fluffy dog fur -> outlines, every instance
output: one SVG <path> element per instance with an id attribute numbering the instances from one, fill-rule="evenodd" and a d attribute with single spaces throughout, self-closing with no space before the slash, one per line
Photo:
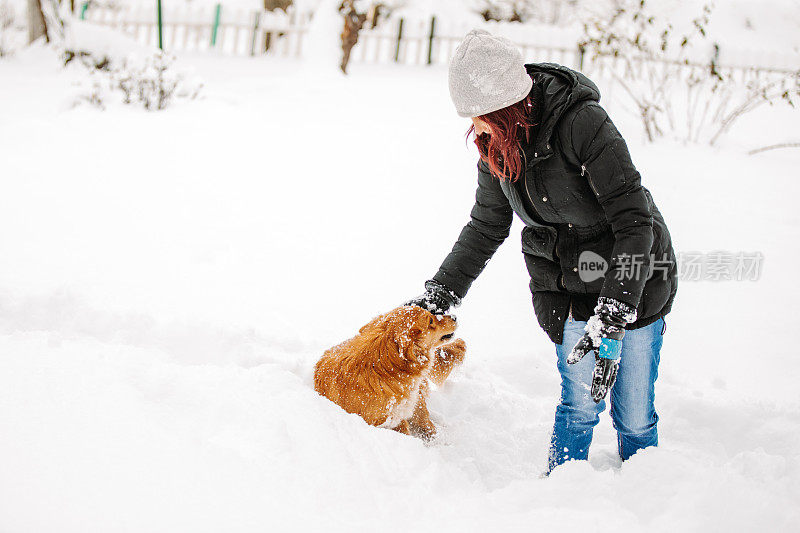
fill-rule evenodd
<path id="1" fill-rule="evenodd" d="M 465 344 L 462 339 L 450 340 L 456 328 L 456 321 L 450 316 L 436 316 L 416 306 L 402 306 L 376 318 L 361 328 L 358 335 L 326 351 L 315 367 L 314 380 L 315 390 L 349 412 L 358 414 L 370 425 L 391 428 L 399 432 L 429 439 L 433 438 L 436 432 L 425 403 L 425 397 L 429 390 L 429 381 L 441 385 L 455 366 L 461 363 L 465 354 Z"/>

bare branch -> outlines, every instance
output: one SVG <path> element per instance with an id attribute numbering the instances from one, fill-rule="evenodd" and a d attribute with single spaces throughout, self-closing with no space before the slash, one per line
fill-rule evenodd
<path id="1" fill-rule="evenodd" d="M 750 150 L 747 155 L 752 155 L 766 151 L 775 149 L 786 148 L 800 148 L 800 142 L 790 142 L 788 143 L 781 143 L 767 146 L 756 149 Z"/>

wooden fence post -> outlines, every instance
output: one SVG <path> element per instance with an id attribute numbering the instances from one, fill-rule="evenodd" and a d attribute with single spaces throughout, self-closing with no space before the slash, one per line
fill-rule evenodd
<path id="1" fill-rule="evenodd" d="M 215 13 L 212 29 L 211 42 L 210 44 L 212 48 L 215 47 L 217 36 L 218 29 L 220 21 L 221 11 L 221 4 L 216 4 Z"/>
<path id="2" fill-rule="evenodd" d="M 253 56 L 255 55 L 255 51 L 258 32 L 260 21 L 260 12 L 256 11 L 254 14 L 254 23 L 252 33 L 250 55 Z"/>
<path id="3" fill-rule="evenodd" d="M 403 18 L 400 18 L 399 22 L 397 40 L 394 61 L 399 63 L 399 60 L 401 45 L 403 29 Z"/>
<path id="4" fill-rule="evenodd" d="M 432 15 L 430 23 L 430 29 L 428 43 L 427 64 L 430 65 L 432 64 L 432 58 L 434 42 L 435 32 L 435 27 L 436 17 Z"/>

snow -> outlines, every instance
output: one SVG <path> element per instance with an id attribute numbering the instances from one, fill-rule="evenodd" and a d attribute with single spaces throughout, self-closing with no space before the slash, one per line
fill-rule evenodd
<path id="1" fill-rule="evenodd" d="M 325 74 L 332 75 L 337 69 L 342 57 L 341 42 L 341 36 L 343 24 L 341 15 L 338 10 L 341 0 L 323 0 L 314 13 L 314 17 L 310 21 L 306 37 L 303 43 L 303 56 L 307 67 L 317 72 L 323 71 Z"/>
<path id="2" fill-rule="evenodd" d="M 597 315 L 594 315 L 589 318 L 585 327 L 585 331 L 588 333 L 593 345 L 597 347 L 601 346 L 602 338 L 603 338 L 602 333 L 605 328 L 604 324 Z"/>
<path id="3" fill-rule="evenodd" d="M 130 56 L 140 56 L 154 54 L 157 49 L 141 45 L 134 39 L 114 29 L 93 24 L 65 14 L 63 19 L 64 23 L 64 45 L 66 49 L 76 53 L 88 53 L 99 60 L 106 57 L 110 60 L 120 62 Z"/>
<path id="4" fill-rule="evenodd" d="M 458 335 L 468 342 L 466 361 L 427 403 L 440 433 L 433 445 L 369 425 L 316 395 L 311 380 L 312 366 L 326 349 L 351 336 L 368 320 L 420 293 L 466 222 L 474 197 L 476 152 L 463 138 L 469 121 L 458 118 L 448 97 L 446 69 L 353 65 L 350 77 L 322 72 L 313 76 L 304 64 L 265 58 L 185 56 L 207 83 L 204 96 L 155 113 L 119 104 L 104 111 L 70 105 L 76 70 L 62 69 L 53 51 L 36 45 L 0 62 L 0 140 L 4 191 L 0 201 L 0 504 L 0 530 L 13 532 L 351 530 L 793 531 L 798 521 L 800 408 L 795 333 L 798 286 L 797 150 L 775 150 L 747 157 L 746 150 L 797 138 L 798 112 L 776 106 L 743 118 L 719 148 L 644 143 L 637 123 L 598 79 L 607 106 L 670 228 L 678 251 L 760 251 L 766 258 L 758 282 L 682 282 L 667 328 L 657 389 L 661 444 L 620 465 L 607 412 L 597 428 L 589 462 L 567 464 L 542 479 L 559 389 L 554 348 L 535 322 L 516 226 L 460 307 Z"/>

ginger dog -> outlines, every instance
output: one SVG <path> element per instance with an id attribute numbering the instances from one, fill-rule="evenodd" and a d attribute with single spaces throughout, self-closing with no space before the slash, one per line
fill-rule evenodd
<path id="1" fill-rule="evenodd" d="M 436 435 L 436 429 L 430 418 L 424 398 L 429 391 L 429 381 L 441 386 L 455 366 L 461 363 L 465 355 L 465 342 L 461 339 L 451 340 L 456 328 L 455 318 L 448 316 L 436 316 L 416 306 L 402 306 L 376 318 L 361 328 L 358 335 L 326 351 L 315 367 L 314 389 L 350 413 L 358 414 L 370 425 L 387 427 L 404 434 L 417 436 L 429 441 Z"/>

